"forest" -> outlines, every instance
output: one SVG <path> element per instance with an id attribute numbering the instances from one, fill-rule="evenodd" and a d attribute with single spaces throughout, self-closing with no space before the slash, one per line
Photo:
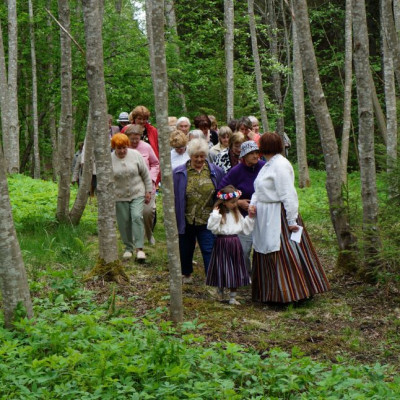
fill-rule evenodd
<path id="1" fill-rule="evenodd" d="M 400 225 L 397 220 L 400 203 L 397 112 L 400 77 L 400 0 L 196 0 L 4 0 L 0 2 L 0 309 L 0 399 L 396 399 L 400 397 L 400 256 Z M 182 284 L 169 135 L 168 118 L 186 116 L 191 121 L 200 114 L 214 115 L 220 127 L 244 116 L 257 116 L 261 132 L 275 132 L 291 141 L 288 158 L 294 169 L 301 214 L 331 286 L 330 290 L 303 301 L 286 304 L 254 303 L 250 286 L 238 289 L 238 307 L 218 301 L 206 285 L 200 249 L 195 249 L 193 283 Z M 157 128 L 162 182 L 157 192 L 157 221 L 154 228 L 155 245 L 145 243 L 146 261 L 124 259 L 121 239 L 116 226 L 115 194 L 108 121 L 117 126 L 119 116 L 141 104 L 150 110 L 150 124 Z M 79 187 L 71 183 L 73 156 L 83 141 L 85 161 Z M 91 197 L 89 188 L 95 162 L 97 173 L 97 193 Z"/>

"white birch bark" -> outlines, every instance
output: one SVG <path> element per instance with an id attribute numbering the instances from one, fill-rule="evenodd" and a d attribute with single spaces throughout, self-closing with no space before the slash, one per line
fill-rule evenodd
<path id="1" fill-rule="evenodd" d="M 257 40 L 256 28 L 254 12 L 254 0 L 248 0 L 248 7 L 249 23 L 251 39 L 255 73 L 257 93 L 260 111 L 261 119 L 263 127 L 263 132 L 269 132 L 269 126 L 266 108 L 265 105 L 265 94 L 263 89 L 261 68 Z"/>
<path id="2" fill-rule="evenodd" d="M 64 30 L 60 29 L 61 68 L 61 105 L 58 136 L 59 164 L 59 173 L 58 194 L 57 209 L 56 216 L 59 221 L 67 221 L 69 213 L 70 187 L 70 175 L 72 162 L 71 157 L 72 125 L 72 72 L 71 49 L 71 39 Z M 59 23 L 69 32 L 70 30 L 70 12 L 68 0 L 58 0 Z"/>
<path id="3" fill-rule="evenodd" d="M 168 119 L 168 83 L 164 36 L 164 9 L 163 2 L 156 0 L 152 0 L 152 34 L 154 46 L 154 54 L 155 58 L 153 64 L 155 68 L 154 72 L 155 82 L 154 90 L 157 126 L 159 131 L 160 161 L 162 172 L 162 176 L 164 223 L 167 239 L 167 246 L 170 277 L 170 309 L 171 319 L 175 322 L 181 322 L 183 318 L 182 287 L 181 268 L 179 250 L 178 232 L 176 222 L 174 200 L 173 179 L 170 155 Z"/>
<path id="4" fill-rule="evenodd" d="M 381 25 L 382 45 L 384 81 L 385 98 L 387 121 L 387 171 L 390 172 L 394 169 L 397 157 L 397 120 L 396 97 L 393 61 L 392 54 L 387 43 L 385 32 L 385 24 L 388 18 L 384 18 L 385 13 L 388 12 L 385 1 L 381 1 Z"/>
<path id="5" fill-rule="evenodd" d="M 13 324 L 14 312 L 19 303 L 23 305 L 29 318 L 33 317 L 33 312 L 26 273 L 13 221 L 5 168 L 3 153 L 0 145 L 0 218 L 1 222 L 0 227 L 0 288 L 2 295 L 2 307 L 4 312 L 5 326 L 10 329 Z"/>
<path id="6" fill-rule="evenodd" d="M 227 122 L 234 118 L 234 4 L 233 0 L 224 0 L 224 14 L 225 36 L 225 54 L 226 76 L 226 80 L 227 110 Z"/>
<path id="7" fill-rule="evenodd" d="M 344 90 L 343 125 L 342 131 L 341 150 L 341 173 L 342 181 L 345 185 L 347 182 L 347 171 L 349 148 L 349 144 L 351 124 L 351 109 L 352 87 L 352 0 L 346 0 L 345 23 L 345 60 L 344 73 L 345 77 Z"/>
<path id="8" fill-rule="evenodd" d="M 34 179 L 40 179 L 40 166 L 39 143 L 38 111 L 37 79 L 36 56 L 35 44 L 34 23 L 34 16 L 33 11 L 32 0 L 28 0 L 29 16 L 30 37 L 31 43 L 31 52 L 32 74 L 32 98 L 33 120 L 33 149 L 34 171 Z"/>
<path id="9" fill-rule="evenodd" d="M 0 102 L 2 134 L 4 152 L 8 154 L 10 153 L 9 144 L 9 138 L 6 132 L 9 132 L 9 113 L 8 106 L 9 108 L 8 95 L 8 90 L 7 73 L 5 57 L 1 20 L 0 22 Z"/>
<path id="10" fill-rule="evenodd" d="M 396 30 L 398 39 L 400 39 L 400 0 L 393 0 L 393 12 L 394 16 L 395 30 Z"/>
<path id="11" fill-rule="evenodd" d="M 18 40 L 17 17 L 16 0 L 8 0 L 8 82 L 8 100 L 9 104 L 8 111 L 9 118 L 8 129 L 8 134 L 7 134 L 9 145 L 7 154 L 5 154 L 8 173 L 19 173 L 19 127 L 18 104 L 18 88 L 17 84 L 18 66 Z"/>
<path id="12" fill-rule="evenodd" d="M 114 183 L 111 158 L 108 128 L 107 107 L 103 63 L 102 17 L 98 1 L 94 0 L 82 0 L 85 30 L 86 48 L 86 75 L 89 91 L 92 129 L 89 132 L 96 132 L 96 139 L 95 154 L 97 177 L 98 216 L 99 246 L 99 256 L 106 264 L 111 264 L 118 260 L 117 241 L 115 223 L 116 219 L 115 214 Z"/>
<path id="13" fill-rule="evenodd" d="M 154 51 L 153 34 L 152 27 L 153 23 L 152 22 L 152 8 L 153 4 L 152 0 L 145 1 L 146 24 L 146 31 L 149 50 L 149 61 L 153 87 L 154 89 L 155 83 L 155 78 L 154 73 L 155 69 L 154 64 L 154 57 L 155 59 Z"/>
<path id="14" fill-rule="evenodd" d="M 300 51 L 299 46 L 296 29 L 296 21 L 293 21 L 292 29 L 293 41 L 293 97 L 295 118 L 296 130 L 296 137 L 297 159 L 299 175 L 299 179 L 298 183 L 300 188 L 309 187 L 311 184 L 307 160 L 306 139 L 305 109 L 304 102 L 304 83 Z"/>
<path id="15" fill-rule="evenodd" d="M 355 239 L 350 230 L 348 213 L 343 200 L 342 189 L 342 183 L 340 173 L 340 162 L 337 144 L 333 125 L 319 76 L 318 68 L 311 35 L 307 4 L 305 0 L 295 0 L 294 5 L 297 33 L 301 55 L 303 74 L 307 87 L 313 112 L 315 116 L 322 144 L 327 175 L 327 189 L 331 218 L 337 238 L 340 251 L 347 250 L 349 251 L 342 254 L 343 258 L 342 262 L 345 263 L 353 254 Z"/>
<path id="16" fill-rule="evenodd" d="M 354 64 L 357 86 L 359 129 L 359 137 L 358 142 L 360 162 L 361 188 L 363 211 L 363 228 L 366 244 L 366 264 L 370 266 L 374 265 L 373 257 L 379 248 L 378 223 L 378 207 L 376 183 L 375 158 L 374 149 L 374 120 L 370 78 L 369 51 L 365 4 L 364 0 L 358 0 L 353 2 L 353 29 L 354 51 Z M 372 278 L 373 271 L 368 271 L 371 275 L 368 277 Z"/>

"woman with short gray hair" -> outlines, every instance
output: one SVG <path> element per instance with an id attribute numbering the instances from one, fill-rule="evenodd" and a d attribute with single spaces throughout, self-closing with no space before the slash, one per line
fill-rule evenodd
<path id="1" fill-rule="evenodd" d="M 196 241 L 199 243 L 203 258 L 205 272 L 206 276 L 214 242 L 214 236 L 211 231 L 207 229 L 207 223 L 209 215 L 212 211 L 215 198 L 216 189 L 224 174 L 223 170 L 207 160 L 209 150 L 207 142 L 203 139 L 193 139 L 188 143 L 187 150 L 190 159 L 184 164 L 178 167 L 173 171 L 173 175 L 175 199 L 175 208 L 179 237 L 179 243 L 183 283 L 189 283 L 192 281 L 193 265 L 193 257 Z"/>

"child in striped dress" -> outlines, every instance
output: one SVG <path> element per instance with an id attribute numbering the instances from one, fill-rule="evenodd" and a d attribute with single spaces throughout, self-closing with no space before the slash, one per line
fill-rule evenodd
<path id="1" fill-rule="evenodd" d="M 230 289 L 230 295 L 229 304 L 234 305 L 240 304 L 236 299 L 236 291 L 238 287 L 245 286 L 250 284 L 250 278 L 245 263 L 242 246 L 237 234 L 242 232 L 247 235 L 253 230 L 255 220 L 253 210 L 249 210 L 249 215 L 244 218 L 239 211 L 238 206 L 238 200 L 241 195 L 241 191 L 229 184 L 216 194 L 218 199 L 208 220 L 207 228 L 217 236 L 215 241 L 207 274 L 206 285 L 218 287 L 219 298 L 223 301 L 224 289 L 225 287 Z"/>

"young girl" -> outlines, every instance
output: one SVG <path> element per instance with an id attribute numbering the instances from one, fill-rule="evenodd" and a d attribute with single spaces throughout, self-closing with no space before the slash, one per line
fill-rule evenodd
<path id="1" fill-rule="evenodd" d="M 207 227 L 213 234 L 217 235 L 213 249 L 206 279 L 206 285 L 218 287 L 219 298 L 223 300 L 224 287 L 230 288 L 230 295 L 229 304 L 234 305 L 240 304 L 236 299 L 236 291 L 238 287 L 245 286 L 250 284 L 250 280 L 245 263 L 242 247 L 237 234 L 241 232 L 248 235 L 253 229 L 255 220 L 253 210 L 249 211 L 249 215 L 245 219 L 240 213 L 238 207 L 238 200 L 241 195 L 241 191 L 229 184 L 216 194 L 218 199 L 209 218 Z"/>

